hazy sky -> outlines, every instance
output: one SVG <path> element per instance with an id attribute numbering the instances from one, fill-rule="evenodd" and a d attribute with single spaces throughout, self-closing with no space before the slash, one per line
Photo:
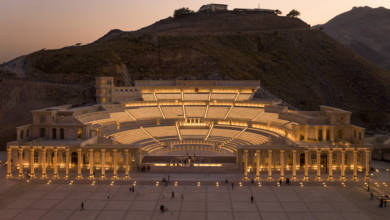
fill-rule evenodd
<path id="1" fill-rule="evenodd" d="M 292 9 L 298 9 L 301 13 L 301 19 L 312 25 L 323 23 L 343 12 L 350 10 L 353 6 L 390 7 L 390 0 L 260 0 L 165 0 L 0 0 L 0 63 L 43 48 L 59 48 L 79 43 L 90 43 L 112 29 L 135 30 L 172 15 L 174 9 L 185 6 L 197 11 L 202 4 L 211 3 L 224 3 L 229 5 L 229 10 L 237 7 L 244 8 L 256 8 L 260 2 L 261 8 L 279 9 L 285 14 Z"/>

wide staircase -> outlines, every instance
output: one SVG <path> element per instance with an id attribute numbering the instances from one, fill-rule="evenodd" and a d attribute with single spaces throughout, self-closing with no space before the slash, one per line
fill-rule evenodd
<path id="1" fill-rule="evenodd" d="M 231 173 L 240 172 L 236 165 L 236 158 L 231 156 L 168 156 L 145 156 L 143 159 L 143 166 L 147 166 L 151 169 L 147 172 L 162 173 Z"/>

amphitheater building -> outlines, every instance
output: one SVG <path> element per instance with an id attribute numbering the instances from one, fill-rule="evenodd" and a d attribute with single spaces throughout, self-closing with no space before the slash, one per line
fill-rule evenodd
<path id="1" fill-rule="evenodd" d="M 17 140 L 7 143 L 8 162 L 7 177 L 12 178 L 70 178 L 128 179 L 132 173 L 145 167 L 152 170 L 176 169 L 213 170 L 241 172 L 244 179 L 253 178 L 259 180 L 276 180 L 288 178 L 294 181 L 347 180 L 369 180 L 370 146 L 364 143 L 364 128 L 350 124 L 351 112 L 328 106 L 320 106 L 318 111 L 303 111 L 289 110 L 280 100 L 253 98 L 260 85 L 260 81 L 199 81 L 187 80 L 165 81 L 136 81 L 133 87 L 116 87 L 112 77 L 97 77 L 96 82 L 96 94 L 97 104 L 85 106 L 63 105 L 32 111 L 32 123 L 17 127 Z"/>

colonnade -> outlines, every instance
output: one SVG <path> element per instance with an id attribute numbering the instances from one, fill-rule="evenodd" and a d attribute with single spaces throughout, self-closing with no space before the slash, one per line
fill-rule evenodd
<path id="1" fill-rule="evenodd" d="M 260 180 L 260 174 L 261 170 L 267 171 L 267 181 L 273 181 L 272 173 L 273 167 L 276 168 L 273 154 L 279 154 L 279 162 L 277 167 L 280 173 L 280 180 L 284 180 L 286 177 L 285 173 L 286 169 L 286 153 L 289 153 L 292 160 L 289 167 L 291 167 L 291 177 L 292 181 L 297 181 L 297 168 L 301 168 L 301 166 L 297 164 L 297 153 L 304 154 L 303 175 L 303 181 L 309 181 L 310 179 L 309 172 L 310 168 L 316 170 L 315 177 L 315 181 L 322 181 L 321 172 L 321 155 L 325 154 L 327 157 L 326 162 L 327 160 L 326 168 L 328 172 L 327 180 L 331 181 L 335 180 L 333 171 L 336 167 L 340 172 L 340 181 L 344 181 L 347 180 L 346 175 L 346 169 L 351 167 L 353 172 L 352 180 L 357 181 L 358 179 L 358 152 L 364 152 L 364 157 L 360 157 L 361 169 L 364 169 L 364 180 L 369 180 L 370 160 L 370 150 L 366 148 L 361 149 L 351 148 L 340 149 L 340 148 L 335 149 L 327 148 L 316 148 L 314 149 L 295 149 L 291 150 L 279 149 L 275 150 L 267 149 L 263 150 L 245 149 L 241 151 L 243 168 L 244 178 L 248 178 L 248 174 L 250 170 L 254 170 L 254 173 L 257 180 Z M 352 161 L 348 164 L 346 164 L 346 153 L 352 152 Z M 311 159 L 316 163 L 310 163 L 310 153 L 315 153 L 315 159 Z M 338 163 L 334 164 L 333 162 L 334 158 L 333 156 L 334 152 L 338 158 Z M 266 158 L 262 160 L 261 159 L 261 155 Z M 264 163 L 261 166 L 261 160 Z M 252 162 L 248 161 L 252 158 Z"/>
<path id="2" fill-rule="evenodd" d="M 370 150 L 367 148 L 298 148 L 289 150 L 285 149 L 251 149 L 240 149 L 237 153 L 238 163 L 242 162 L 244 170 L 243 173 L 245 178 L 248 178 L 250 170 L 254 171 L 256 179 L 260 180 L 260 175 L 262 171 L 267 173 L 267 180 L 272 182 L 275 168 L 280 172 L 279 178 L 283 181 L 286 177 L 286 171 L 291 169 L 291 177 L 292 181 L 297 181 L 297 170 L 303 170 L 303 181 L 315 180 L 319 181 L 323 180 L 321 174 L 321 166 L 327 169 L 327 181 L 334 181 L 334 170 L 339 170 L 341 182 L 347 180 L 346 175 L 346 171 L 348 168 L 352 170 L 352 180 L 358 180 L 358 168 L 364 170 L 364 180 L 369 180 L 370 158 Z M 125 179 L 129 178 L 129 173 L 132 165 L 136 160 L 139 161 L 140 155 L 136 149 L 74 148 L 64 147 L 16 146 L 7 148 L 8 160 L 7 177 L 13 177 L 12 167 L 19 167 L 18 177 L 23 177 L 26 165 L 29 170 L 29 174 L 31 178 L 36 178 L 36 168 L 40 169 L 41 176 L 42 180 L 48 177 L 48 167 L 54 179 L 60 178 L 60 168 L 62 173 L 61 177 L 68 179 L 72 165 L 72 157 L 76 167 L 76 179 L 83 179 L 83 168 L 87 168 L 89 172 L 88 178 L 92 179 L 98 177 L 95 173 L 96 169 L 100 171 L 100 178 L 106 179 L 106 170 L 112 171 L 112 179 L 119 179 L 118 170 L 123 171 Z M 321 157 L 325 154 L 327 162 L 321 163 Z M 314 179 L 313 175 L 309 176 L 309 169 L 315 170 Z M 347 154 L 352 156 L 347 159 Z M 278 162 L 276 167 L 274 162 Z"/>
<path id="3" fill-rule="evenodd" d="M 29 174 L 30 178 L 36 178 L 36 168 L 40 168 L 42 180 L 47 178 L 48 165 L 51 165 L 52 177 L 55 179 L 60 178 L 59 169 L 62 168 L 65 172 L 63 178 L 68 179 L 72 168 L 71 153 L 77 153 L 76 174 L 76 179 L 83 179 L 83 168 L 87 168 L 89 170 L 89 174 L 88 178 L 92 179 L 96 177 L 95 172 L 96 170 L 100 170 L 100 179 L 106 179 L 106 170 L 112 170 L 112 179 L 118 179 L 118 170 L 123 169 L 124 173 L 124 179 L 128 179 L 132 164 L 135 159 L 136 150 L 126 149 L 104 149 L 82 148 L 54 147 L 39 147 L 23 146 L 19 147 L 7 147 L 7 178 L 13 177 L 12 167 L 18 167 L 18 177 L 23 178 L 26 165 L 30 171 Z M 106 163 L 108 156 L 111 160 L 110 163 Z M 17 155 L 13 154 L 16 150 Z M 26 161 L 26 156 L 29 157 Z M 50 161 L 47 160 L 49 156 Z M 35 158 L 38 156 L 39 159 Z"/>

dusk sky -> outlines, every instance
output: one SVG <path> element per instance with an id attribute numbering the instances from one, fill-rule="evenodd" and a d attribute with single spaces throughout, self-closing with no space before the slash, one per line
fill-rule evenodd
<path id="1" fill-rule="evenodd" d="M 202 4 L 213 3 L 220 3 L 229 4 L 229 9 L 238 8 L 256 8 L 260 2 L 261 8 L 278 9 L 285 14 L 292 9 L 296 9 L 301 12 L 301 19 L 312 25 L 324 23 L 335 16 L 350 9 L 354 6 L 386 7 L 390 9 L 390 0 L 272 0 L 232 0 L 228 1 L 220 0 L 213 1 L 208 0 L 94 0 L 0 0 L 0 63 L 4 62 L 19 56 L 44 48 L 52 49 L 81 43 L 85 44 L 94 41 L 112 29 L 119 29 L 128 31 L 140 28 L 172 15 L 175 8 L 188 7 L 193 10 L 197 10 Z"/>

